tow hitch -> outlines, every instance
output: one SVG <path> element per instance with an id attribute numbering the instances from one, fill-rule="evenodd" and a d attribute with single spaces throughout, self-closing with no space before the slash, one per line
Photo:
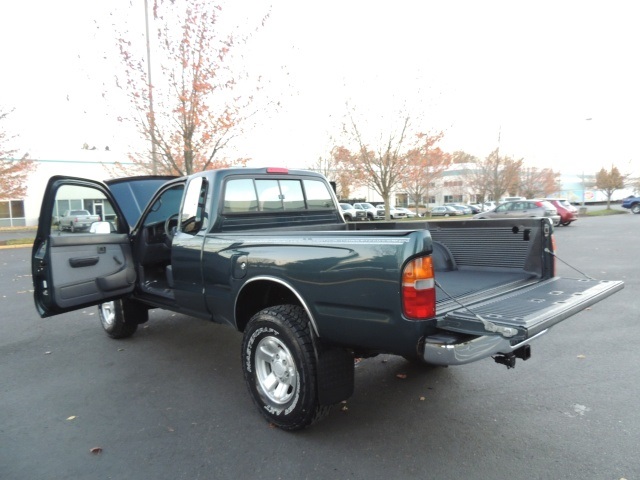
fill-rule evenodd
<path id="1" fill-rule="evenodd" d="M 531 357 L 531 346 L 528 344 L 517 349 L 512 352 L 503 354 L 501 353 L 496 355 L 492 357 L 495 362 L 506 366 L 508 369 L 515 368 L 516 359 L 519 358 L 525 361 Z"/>

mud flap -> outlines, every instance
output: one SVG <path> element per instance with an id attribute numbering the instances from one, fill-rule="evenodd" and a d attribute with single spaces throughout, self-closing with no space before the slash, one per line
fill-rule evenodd
<path id="1" fill-rule="evenodd" d="M 438 321 L 438 327 L 445 330 L 475 335 L 500 335 L 511 340 L 515 343 L 525 340 L 611 295 L 625 287 L 622 281 L 601 281 L 590 279 L 578 279 L 555 277 L 548 280 L 501 295 L 486 301 L 468 305 L 469 309 L 459 309 L 449 312 Z"/>
<path id="2" fill-rule="evenodd" d="M 343 348 L 323 348 L 318 353 L 317 373 L 318 391 L 318 400 L 321 405 L 332 405 L 340 402 L 352 396 L 354 389 L 354 362 L 353 355 Z"/>

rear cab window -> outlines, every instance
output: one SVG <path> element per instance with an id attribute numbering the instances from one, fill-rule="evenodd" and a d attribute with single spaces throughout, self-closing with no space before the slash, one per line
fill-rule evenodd
<path id="1" fill-rule="evenodd" d="M 331 194 L 326 183 L 319 180 L 309 179 L 271 179 L 235 178 L 227 181 L 225 186 L 223 204 L 223 215 L 255 213 L 300 212 L 311 210 L 334 210 L 335 208 Z"/>

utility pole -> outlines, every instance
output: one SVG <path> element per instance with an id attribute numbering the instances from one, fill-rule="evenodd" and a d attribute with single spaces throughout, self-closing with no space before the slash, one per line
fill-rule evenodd
<path id="1" fill-rule="evenodd" d="M 153 91 L 151 69 L 151 60 L 150 45 L 149 28 L 148 5 L 148 0 L 144 0 L 145 12 L 146 39 L 147 61 L 148 78 L 149 100 L 149 123 L 151 142 L 152 170 L 153 176 L 158 174 L 155 128 L 155 116 L 153 104 Z"/>

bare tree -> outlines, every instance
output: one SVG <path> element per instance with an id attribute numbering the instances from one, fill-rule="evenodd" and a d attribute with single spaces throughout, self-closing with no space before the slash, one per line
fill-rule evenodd
<path id="1" fill-rule="evenodd" d="M 618 168 L 612 165 L 611 169 L 608 171 L 603 167 L 596 175 L 596 188 L 602 191 L 607 196 L 607 209 L 609 209 L 612 195 L 617 190 L 624 188 L 625 184 L 626 176 L 621 174 L 618 169 Z"/>
<path id="2" fill-rule="evenodd" d="M 478 161 L 474 167 L 468 167 L 464 172 L 465 180 L 470 188 L 474 190 L 483 200 L 491 199 L 497 201 L 507 192 L 516 192 L 519 184 L 519 173 L 523 163 L 522 159 L 516 160 L 510 157 L 504 157 L 499 155 L 498 148 L 482 161 Z"/>
<path id="3" fill-rule="evenodd" d="M 328 156 L 320 157 L 308 167 L 311 170 L 323 174 L 327 179 L 335 183 L 336 187 L 336 193 L 339 199 L 349 198 L 353 187 L 357 182 L 361 181 L 363 177 L 360 171 L 353 167 L 354 160 L 352 154 L 343 147 L 333 147 Z"/>
<path id="4" fill-rule="evenodd" d="M 28 158 L 28 154 L 25 154 L 18 158 L 15 158 L 18 150 L 10 146 L 11 142 L 18 136 L 9 133 L 4 127 L 7 117 L 13 112 L 0 110 L 0 200 L 20 199 L 25 196 L 28 176 L 36 167 L 35 163 Z"/>
<path id="5" fill-rule="evenodd" d="M 419 137 L 409 135 L 410 119 L 408 114 L 403 116 L 397 128 L 392 127 L 387 133 L 381 134 L 377 142 L 373 145 L 365 140 L 361 127 L 354 119 L 352 112 L 348 113 L 348 121 L 344 127 L 344 131 L 348 138 L 355 146 L 355 151 L 351 152 L 347 147 L 340 147 L 343 154 L 341 158 L 343 162 L 349 162 L 352 168 L 359 170 L 363 176 L 362 182 L 381 196 L 385 205 L 385 219 L 390 219 L 389 209 L 391 196 L 405 180 L 411 167 L 409 152 L 417 147 Z"/>

